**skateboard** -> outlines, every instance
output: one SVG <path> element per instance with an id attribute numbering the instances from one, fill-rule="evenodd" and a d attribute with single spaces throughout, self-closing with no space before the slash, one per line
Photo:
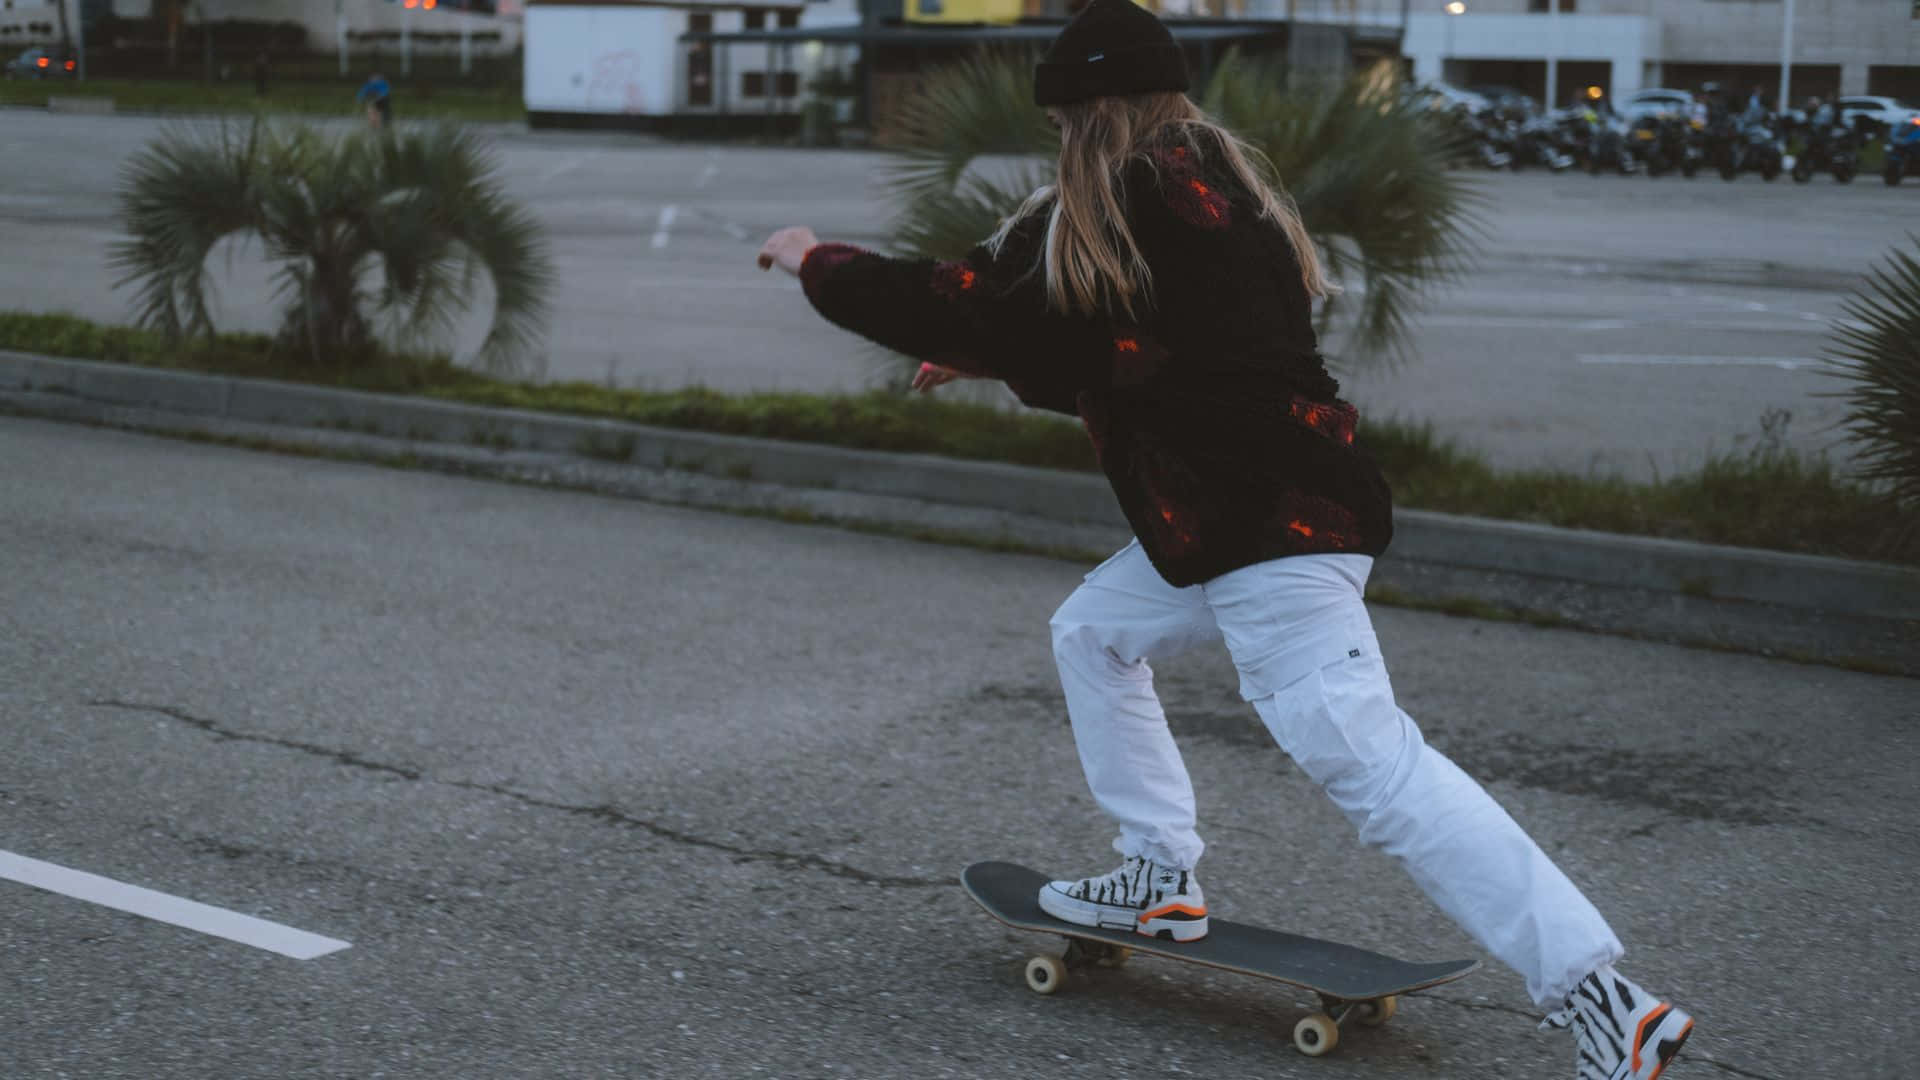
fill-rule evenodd
<path id="1" fill-rule="evenodd" d="M 1351 1019 L 1366 1027 L 1382 1025 L 1396 1013 L 1397 996 L 1461 979 L 1479 966 L 1478 960 L 1414 963 L 1343 944 L 1212 918 L 1206 938 L 1184 944 L 1127 931 L 1076 925 L 1053 918 L 1039 907 L 1038 892 L 1050 879 L 1036 871 L 1012 863 L 988 861 L 971 864 L 962 872 L 961 883 L 968 895 L 996 920 L 1015 929 L 1057 935 L 1068 940 L 1064 955 L 1036 954 L 1025 963 L 1026 984 L 1036 993 L 1053 994 L 1065 985 L 1070 971 L 1092 967 L 1120 967 L 1135 953 L 1179 960 L 1283 983 L 1317 993 L 1323 1009 L 1299 1020 L 1293 1031 L 1294 1046 L 1307 1056 L 1323 1056 L 1338 1045 L 1341 1026 Z"/>

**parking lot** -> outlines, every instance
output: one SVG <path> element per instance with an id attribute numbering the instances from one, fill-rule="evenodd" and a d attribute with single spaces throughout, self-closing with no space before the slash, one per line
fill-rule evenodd
<path id="1" fill-rule="evenodd" d="M 1843 187 L 1823 178 L 1803 187 L 1782 181 L 1478 173 L 1485 238 L 1475 271 L 1432 295 L 1413 323 L 1412 350 L 1398 368 L 1350 364 L 1337 333 L 1326 343 L 1362 412 L 1421 420 L 1506 465 L 1547 465 L 1647 477 L 1693 468 L 1709 453 L 1752 446 L 1769 411 L 1788 411 L 1787 442 L 1802 449 L 1832 448 L 1841 407 L 1821 356 L 1847 290 L 1920 213 L 1920 182 L 1890 190 L 1871 179 Z M 849 390 L 889 383 L 902 367 L 816 319 L 791 281 L 755 272 L 750 259 L 760 239 L 781 224 L 809 223 L 825 237 L 884 244 L 889 220 L 884 154 L 671 144 L 632 136 L 500 132 L 497 142 L 503 174 L 547 226 L 561 278 L 541 376 L 656 388 L 701 384 L 723 390 Z M 152 118 L 59 116 L 0 110 L 0 148 L 11 168 L 0 202 L 10 256 L 0 261 L 0 305 L 17 310 L 67 310 L 105 321 L 127 317 L 106 259 L 116 231 L 113 194 L 118 167 L 163 125 Z M 252 252 L 218 254 L 223 327 L 272 329 L 271 277 Z M 479 314 L 461 324 L 456 348 L 470 352 L 482 333 Z"/>

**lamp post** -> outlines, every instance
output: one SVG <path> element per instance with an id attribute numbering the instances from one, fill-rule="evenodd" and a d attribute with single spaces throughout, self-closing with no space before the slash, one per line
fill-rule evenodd
<path id="1" fill-rule="evenodd" d="M 1784 5 L 1781 74 L 1778 111 L 1783 115 L 1789 108 L 1791 77 L 1791 61 L 1794 37 L 1795 0 L 1786 0 Z"/>
<path id="2" fill-rule="evenodd" d="M 1560 30 L 1558 25 L 1560 0 L 1548 0 L 1548 27 L 1549 39 L 1546 63 L 1546 85 L 1543 103 L 1546 110 L 1551 111 L 1557 94 L 1557 79 L 1558 57 L 1561 43 Z"/>
<path id="3" fill-rule="evenodd" d="M 1454 18 L 1466 14 L 1466 4 L 1460 0 L 1451 0 L 1444 8 L 1446 15 L 1446 43 L 1442 61 L 1442 81 L 1451 82 L 1447 65 L 1452 59 L 1454 51 Z"/>

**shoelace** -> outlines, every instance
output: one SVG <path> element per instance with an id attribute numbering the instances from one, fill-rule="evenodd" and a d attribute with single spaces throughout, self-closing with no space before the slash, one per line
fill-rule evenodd
<path id="1" fill-rule="evenodd" d="M 1576 1008 L 1570 1006 L 1553 1013 L 1548 1014 L 1538 1026 L 1538 1030 L 1544 1031 L 1551 1030 L 1567 1030 L 1572 1028 L 1577 1020 L 1578 1012 Z"/>

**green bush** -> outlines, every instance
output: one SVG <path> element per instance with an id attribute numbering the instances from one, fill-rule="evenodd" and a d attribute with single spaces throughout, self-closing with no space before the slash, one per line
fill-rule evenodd
<path id="1" fill-rule="evenodd" d="M 541 329 L 554 274 L 537 223 L 508 197 L 479 138 L 457 126 L 329 135 L 307 126 L 275 127 L 258 120 L 243 129 L 224 124 L 169 129 L 129 162 L 119 196 L 128 238 L 114 246 L 111 260 L 134 290 L 138 323 L 173 340 L 213 336 L 206 262 L 216 244 L 230 237 L 258 237 L 281 267 L 279 282 L 286 305 L 279 340 L 317 369 L 372 363 L 383 353 L 373 328 L 378 320 L 397 327 L 393 344 L 405 349 L 430 344 L 448 329 L 484 271 L 496 292 L 492 322 L 478 359 L 489 370 L 507 372 L 531 349 Z"/>
<path id="2" fill-rule="evenodd" d="M 1332 280 L 1365 286 L 1351 297 L 1333 297 L 1323 309 L 1323 318 L 1354 308 L 1347 365 L 1378 358 L 1402 359 L 1408 338 L 1406 320 L 1425 293 L 1464 270 L 1480 227 L 1471 211 L 1478 202 L 1463 176 L 1446 168 L 1457 135 L 1431 112 L 1402 106 L 1395 77 L 1381 70 L 1343 84 L 1289 91 L 1280 67 L 1233 57 L 1223 60 L 1197 98 L 1204 109 L 1257 148 L 1295 201 L 1308 231 L 1321 245 Z M 1031 57 L 1018 53 L 982 53 L 935 72 L 902 104 L 891 182 L 902 209 L 894 225 L 894 245 L 906 253 L 941 258 L 957 258 L 983 239 L 1037 187 L 1053 180 L 1058 137 L 1031 100 Z M 984 158 L 1000 159 L 992 170 L 980 167 Z"/>
<path id="3" fill-rule="evenodd" d="M 1913 530 L 1913 516 L 1920 516 L 1920 261 L 1912 251 L 1894 250 L 1883 265 L 1875 268 L 1842 310 L 1848 321 L 1837 327 L 1831 355 L 1852 386 L 1843 395 L 1850 406 L 1842 422 L 1860 449 L 1860 476 L 1880 487 L 1888 500 L 1907 513 L 1905 530 Z M 1897 545 L 1913 538 L 1912 531 L 1900 531 L 1887 540 Z M 1910 244 L 1920 250 L 1920 238 L 1909 235 Z"/>

